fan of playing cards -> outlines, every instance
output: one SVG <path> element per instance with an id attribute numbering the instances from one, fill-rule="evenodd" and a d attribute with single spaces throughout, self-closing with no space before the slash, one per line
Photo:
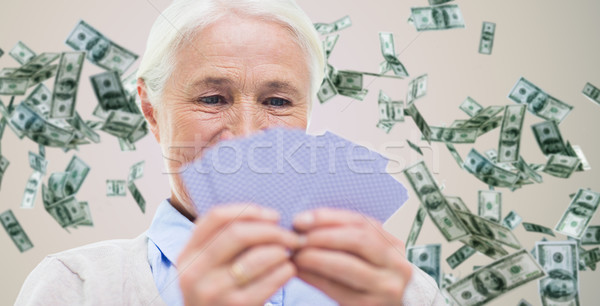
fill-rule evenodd
<path id="1" fill-rule="evenodd" d="M 199 214 L 204 214 L 215 205 L 239 202 L 249 202 L 278 210 L 281 215 L 280 226 L 290 229 L 294 215 L 303 211 L 323 207 L 327 207 L 353 210 L 383 222 L 391 216 L 408 198 L 407 192 L 403 185 L 385 171 L 389 160 L 379 154 L 329 132 L 316 136 L 306 134 L 304 130 L 284 128 L 272 128 L 248 137 L 223 141 L 204 152 L 203 157 L 182 168 L 182 177 L 186 188 Z"/>

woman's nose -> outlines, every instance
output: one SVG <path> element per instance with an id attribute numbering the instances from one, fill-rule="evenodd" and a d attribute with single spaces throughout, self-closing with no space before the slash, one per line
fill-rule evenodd
<path id="1" fill-rule="evenodd" d="M 261 112 L 260 107 L 252 106 L 247 106 L 245 107 L 240 107 L 233 110 L 235 113 L 228 116 L 225 126 L 225 130 L 221 135 L 221 139 L 225 140 L 238 137 L 245 137 L 268 127 L 265 115 Z"/>

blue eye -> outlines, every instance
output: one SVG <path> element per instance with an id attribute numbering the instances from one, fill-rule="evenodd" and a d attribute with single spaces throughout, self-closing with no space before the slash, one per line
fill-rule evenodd
<path id="1" fill-rule="evenodd" d="M 267 98 L 267 103 L 271 106 L 282 107 L 291 104 L 291 102 L 285 99 L 279 98 L 269 98 L 268 100 Z"/>
<path id="2" fill-rule="evenodd" d="M 210 96 L 206 97 L 202 97 L 197 100 L 205 104 L 218 104 L 222 101 L 222 97 L 220 96 Z"/>

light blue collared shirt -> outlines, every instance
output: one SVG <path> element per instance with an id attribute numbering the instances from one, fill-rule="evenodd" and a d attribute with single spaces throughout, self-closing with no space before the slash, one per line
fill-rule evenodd
<path id="1" fill-rule="evenodd" d="M 188 219 L 171 206 L 168 198 L 159 205 L 150 227 L 146 233 L 149 239 L 148 244 L 148 259 L 156 286 L 163 300 L 169 305 L 183 305 L 183 299 L 179 283 L 176 262 L 179 255 L 189 239 L 195 224 Z M 270 298 L 265 305 L 321 305 L 326 306 L 339 304 L 322 292 L 297 277 L 293 277 Z"/>

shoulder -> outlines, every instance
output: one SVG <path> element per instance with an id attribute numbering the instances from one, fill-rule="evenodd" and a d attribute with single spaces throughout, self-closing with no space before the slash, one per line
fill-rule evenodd
<path id="1" fill-rule="evenodd" d="M 43 259 L 29 275 L 23 285 L 16 302 L 17 305 L 60 304 L 81 304 L 88 299 L 97 299 L 96 295 L 102 295 L 101 299 L 107 302 L 122 302 L 127 289 L 137 290 L 139 285 L 147 285 L 148 282 L 142 279 L 149 278 L 152 282 L 152 277 L 147 258 L 147 237 L 144 233 L 136 238 L 132 239 L 106 240 L 49 255 Z"/>
<path id="2" fill-rule="evenodd" d="M 419 268 L 411 263 L 413 269 L 411 278 L 405 289 L 403 300 L 403 305 L 407 306 L 412 305 L 446 305 L 445 300 L 437 284 L 434 279 Z"/>

